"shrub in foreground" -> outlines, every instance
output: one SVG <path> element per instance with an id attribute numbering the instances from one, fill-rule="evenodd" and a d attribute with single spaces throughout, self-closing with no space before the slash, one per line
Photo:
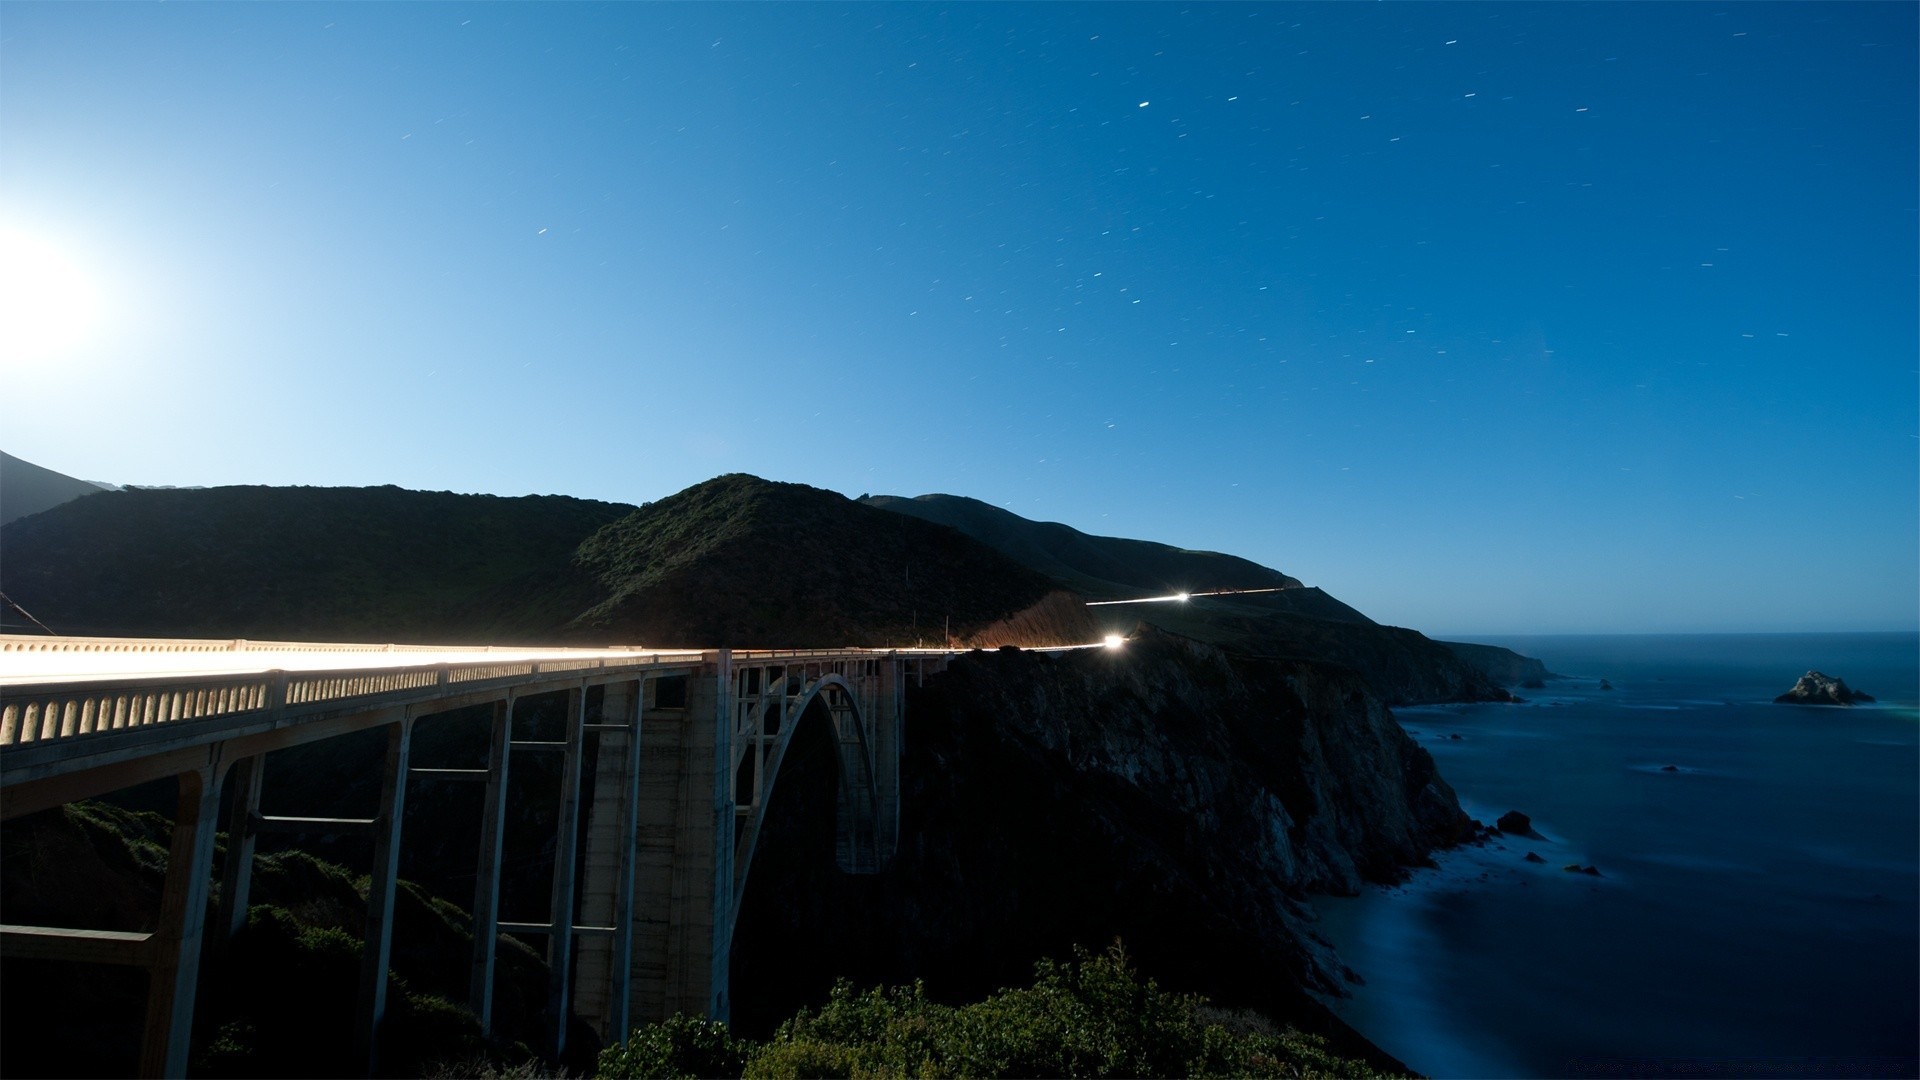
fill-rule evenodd
<path id="1" fill-rule="evenodd" d="M 1073 963 L 1041 962 L 1032 987 L 1003 990 L 981 1002 L 955 1007 L 931 1001 L 921 985 L 858 991 L 842 980 L 819 1011 L 804 1010 L 781 1025 L 767 1043 L 733 1040 L 722 1024 L 680 1017 L 636 1030 L 627 1047 L 610 1047 L 600 1058 L 599 1075 L 610 1080 L 649 1077 L 1124 1077 L 1173 1076 L 1295 1077 L 1368 1077 L 1379 1075 L 1363 1062 L 1337 1057 L 1319 1037 L 1274 1028 L 1216 1009 L 1199 996 L 1168 993 L 1138 974 L 1117 945 L 1102 956 L 1077 950 Z"/>

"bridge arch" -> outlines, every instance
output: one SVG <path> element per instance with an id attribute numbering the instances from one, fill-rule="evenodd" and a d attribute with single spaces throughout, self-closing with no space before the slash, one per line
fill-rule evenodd
<path id="1" fill-rule="evenodd" d="M 744 674 L 739 726 L 735 736 L 733 780 L 737 823 L 727 932 L 729 938 L 744 898 L 753 859 L 790 746 L 804 724 L 825 722 L 835 751 L 836 819 L 836 864 L 843 873 L 872 874 L 882 869 L 892 854 L 882 822 L 897 819 L 884 800 L 897 797 L 897 754 L 888 759 L 897 744 L 882 747 L 877 721 L 894 721 L 893 717 L 881 717 L 877 701 L 862 702 L 873 690 L 855 685 L 872 677 L 835 671 L 820 673 L 765 669 L 758 680 L 758 694 L 748 689 L 756 680 Z"/>

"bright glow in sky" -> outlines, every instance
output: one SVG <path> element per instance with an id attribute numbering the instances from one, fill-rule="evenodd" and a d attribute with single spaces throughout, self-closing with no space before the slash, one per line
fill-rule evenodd
<path id="1" fill-rule="evenodd" d="M 1321 586 L 1379 619 L 1442 633 L 1913 628 L 1920 591 L 1914 5 L 1432 5 L 9 5 L 0 40 L 0 212 L 96 278 L 102 328 L 65 364 L 7 371 L 6 450 L 65 473 L 117 482 L 351 484 L 650 500 L 726 470 L 871 493 L 957 492 L 1084 529 L 1240 553 Z"/>
<path id="2" fill-rule="evenodd" d="M 69 352 L 86 342 L 97 328 L 101 314 L 101 297 L 85 269 L 60 245 L 17 228 L 0 224 L 0 355 L 7 371 L 22 370 L 31 365 L 56 363 Z"/>

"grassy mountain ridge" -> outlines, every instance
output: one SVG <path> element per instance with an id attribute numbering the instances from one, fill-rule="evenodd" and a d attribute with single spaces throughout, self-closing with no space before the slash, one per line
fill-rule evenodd
<path id="1" fill-rule="evenodd" d="M 1253 655 L 1331 661 L 1361 672 L 1389 702 L 1501 698 L 1497 684 L 1522 660 L 1503 650 L 1450 650 L 1410 630 L 1381 626 L 1320 590 L 1238 557 L 1122 538 L 1095 537 L 954 496 L 853 500 L 819 489 L 731 473 L 641 507 L 554 496 L 501 497 L 379 488 L 240 487 L 109 491 L 68 502 L 0 528 L 0 589 L 60 634 L 279 638 L 445 643 L 641 643 L 663 646 L 790 647 L 937 643 L 945 639 L 1037 645 L 1080 642 L 1143 622 Z M 1280 587 L 1278 593 L 1087 609 L 1084 596 L 1128 597 L 1210 587 Z M 7 611 L 0 627 L 32 632 Z"/>
<path id="2" fill-rule="evenodd" d="M 100 485 L 70 477 L 0 451 L 0 525 L 34 514 L 72 500 L 104 490 Z"/>
<path id="3" fill-rule="evenodd" d="M 1090 535 L 1060 523 L 1034 522 L 972 498 L 938 494 L 915 497 L 869 496 L 861 501 L 899 514 L 950 525 L 1083 595 L 1117 600 L 1219 588 L 1278 588 L 1278 592 L 1092 608 L 1099 632 L 1125 632 L 1142 623 L 1248 655 L 1329 662 L 1360 672 L 1390 704 L 1433 701 L 1505 699 L 1506 674 L 1524 667 L 1525 659 L 1493 646 L 1454 650 L 1413 630 L 1381 625 L 1320 589 L 1303 585 L 1297 578 L 1235 556 L 1176 548 L 1152 542 Z"/>
<path id="4" fill-rule="evenodd" d="M 1058 523 L 1033 521 L 973 498 L 931 493 L 913 498 L 884 495 L 862 497 L 864 504 L 955 528 L 1094 600 L 1124 598 L 1143 594 L 1239 587 L 1300 588 L 1300 580 L 1239 557 L 1208 551 L 1195 551 L 1150 541 L 1091 535 Z"/>
<path id="5" fill-rule="evenodd" d="M 193 490 L 129 490 L 99 493 L 10 524 L 0 534 L 0 588 L 56 631 L 70 634 L 468 642 L 522 640 L 543 630 L 537 612 L 556 595 L 582 591 L 569 559 L 582 539 L 630 509 L 621 505 L 557 496 L 501 497 L 399 489 L 236 486 Z"/>
<path id="6" fill-rule="evenodd" d="M 573 621 L 571 630 L 657 643 L 737 646 L 884 645 L 938 639 L 949 616 L 957 634 L 1009 616 L 1038 602 L 1050 589 L 1044 577 L 949 528 L 875 510 L 832 492 L 730 473 L 637 510 L 593 535 L 579 547 L 576 563 L 595 576 L 604 598 Z"/>
<path id="7" fill-rule="evenodd" d="M 514 498 L 381 488 L 235 487 L 101 492 L 8 525 L 0 533 L 0 589 L 59 634 L 279 638 L 446 643 L 599 642 L 781 647 L 938 641 L 949 619 L 957 636 L 1015 615 L 1041 600 L 1051 588 L 1046 579 L 952 529 L 864 507 L 833 492 L 739 475 L 722 476 L 641 508 L 551 495 Z M 5 628 L 32 632 L 8 619 Z"/>

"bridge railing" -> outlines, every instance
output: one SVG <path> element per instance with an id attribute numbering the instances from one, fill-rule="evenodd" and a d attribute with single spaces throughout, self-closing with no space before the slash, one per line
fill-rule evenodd
<path id="1" fill-rule="evenodd" d="M 567 657 L 499 663 L 442 664 L 324 671 L 275 671 L 228 675 L 191 675 L 0 685 L 0 748 L 24 746 L 108 732 L 278 708 L 294 709 L 444 688 L 470 689 L 498 681 L 556 681 L 553 676 L 698 664 L 700 653 L 649 653 L 626 656 Z"/>
<path id="2" fill-rule="evenodd" d="M 96 637 L 76 638 L 23 635 L 0 635 L 0 653 L 204 653 L 227 652 L 374 652 L 397 653 L 432 652 L 526 652 L 524 647 L 492 646 L 411 645 L 384 643 L 328 643 L 265 641 L 246 639 L 180 639 Z"/>
<path id="3" fill-rule="evenodd" d="M 0 685 L 0 749 L 110 732 L 278 708 L 299 707 L 444 687 L 478 688 L 479 684 L 609 669 L 698 663 L 703 654 L 695 651 L 581 650 L 579 654 L 521 658 L 336 669 L 213 674 L 145 675 L 86 679 L 70 677 Z M 263 642 L 244 639 L 66 639 L 0 635 L 0 652 L 19 654 L 88 653 L 479 653 L 527 653 L 525 648 L 335 643 Z M 913 659 L 936 659 L 955 655 L 959 649 L 881 649 L 848 647 L 836 649 L 761 649 L 733 651 L 735 663 L 839 662 L 895 655 Z"/>
<path id="4" fill-rule="evenodd" d="M 272 679 L 255 676 L 177 679 L 162 685 L 114 686 L 62 684 L 6 688 L 0 702 L 0 747 L 44 742 L 103 732 L 266 708 Z"/>

